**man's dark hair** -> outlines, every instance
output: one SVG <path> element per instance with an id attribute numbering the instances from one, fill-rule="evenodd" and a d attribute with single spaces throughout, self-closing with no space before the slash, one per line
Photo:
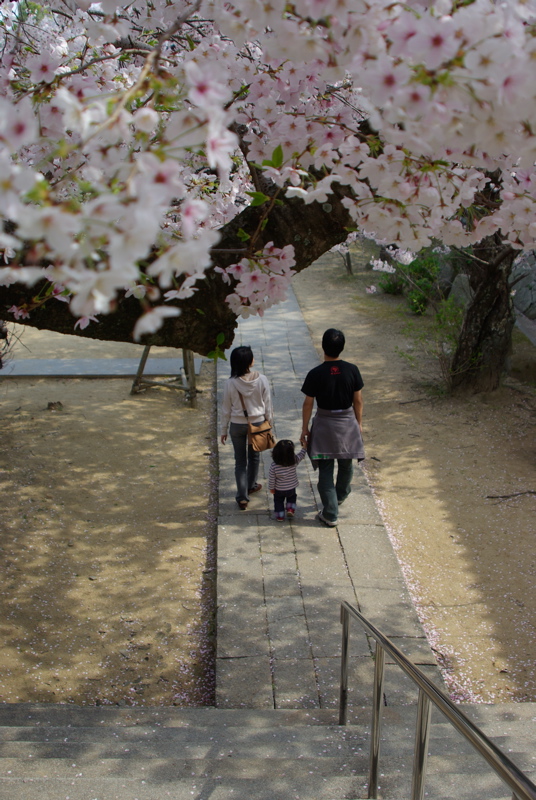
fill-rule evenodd
<path id="1" fill-rule="evenodd" d="M 250 346 L 240 346 L 233 350 L 230 355 L 231 377 L 240 377 L 246 374 L 250 368 L 254 358 L 252 350 Z"/>
<path id="2" fill-rule="evenodd" d="M 333 358 L 337 358 L 343 350 L 345 346 L 345 337 L 342 331 L 333 328 L 325 331 L 322 340 L 322 348 L 326 356 Z"/>

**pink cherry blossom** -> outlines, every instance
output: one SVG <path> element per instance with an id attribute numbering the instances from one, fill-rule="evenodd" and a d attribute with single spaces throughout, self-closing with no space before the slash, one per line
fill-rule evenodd
<path id="1" fill-rule="evenodd" d="M 133 337 L 135 341 L 139 341 L 143 335 L 153 333 L 159 329 L 165 319 L 179 316 L 181 312 L 179 308 L 167 306 L 160 306 L 150 310 L 141 316 L 136 323 L 133 333 Z"/>
<path id="2" fill-rule="evenodd" d="M 94 316 L 88 316 L 86 317 L 82 317 L 77 320 L 74 326 L 74 329 L 79 328 L 83 330 L 92 322 L 98 322 L 98 319 Z"/>
<path id="3" fill-rule="evenodd" d="M 411 37 L 410 44 L 412 52 L 411 56 L 414 61 L 426 64 L 429 69 L 436 69 L 454 57 L 458 49 L 458 42 L 454 35 L 454 22 L 448 17 L 437 18 L 429 17 L 423 24 L 419 25 L 419 30 Z"/>
<path id="4" fill-rule="evenodd" d="M 221 82 L 211 70 L 206 68 L 201 68 L 197 63 L 192 60 L 185 65 L 185 70 L 188 81 L 191 87 L 188 95 L 193 104 L 198 107 L 209 110 L 215 107 L 219 108 L 225 104 L 230 98 L 231 94 L 225 83 Z"/>
<path id="5" fill-rule="evenodd" d="M 236 288 L 236 293 L 243 298 L 247 298 L 256 293 L 260 294 L 266 290 L 268 282 L 268 276 L 264 274 L 260 271 L 254 270 L 253 271 L 245 273 Z"/>
<path id="6" fill-rule="evenodd" d="M 26 319 L 30 317 L 30 315 L 27 310 L 16 306 L 13 306 L 8 309 L 9 314 L 13 314 L 16 320 L 22 319 Z"/>
<path id="7" fill-rule="evenodd" d="M 256 190 L 285 202 L 292 198 L 329 207 L 335 186 L 344 187 L 344 203 L 356 228 L 379 241 L 394 242 L 413 252 L 435 239 L 461 247 L 498 231 L 517 248 L 534 248 L 536 208 L 536 90 L 530 76 L 536 53 L 534 2 L 479 0 L 471 4 L 418 0 L 408 5 L 358 0 L 300 0 L 290 5 L 243 0 L 205 0 L 201 9 L 154 0 L 149 4 L 102 0 L 95 15 L 86 0 L 41 18 L 28 6 L 26 39 L 13 5 L 4 3 L 2 23 L 10 42 L 0 69 L 0 211 L 12 234 L 0 243 L 4 260 L 22 263 L 29 241 L 37 258 L 51 261 L 50 278 L 70 294 L 58 293 L 79 319 L 113 311 L 117 293 L 125 291 L 152 303 L 189 298 L 212 263 L 211 254 L 220 228 L 239 214 Z M 234 265 L 216 270 L 215 278 L 229 285 L 228 303 L 235 313 L 259 313 L 284 296 L 295 266 L 291 240 L 263 245 L 259 230 L 239 246 Z M 492 174 L 498 177 L 497 207 L 473 224 L 466 213 Z M 186 13 L 184 30 L 172 30 L 179 14 Z M 165 318 L 155 313 L 143 325 L 156 325 Z M 34 274 L 18 268 L 16 281 Z M 124 42 L 136 42 L 136 54 Z M 5 271 L 0 280 L 13 280 Z"/>
<path id="8" fill-rule="evenodd" d="M 221 125 L 219 120 L 216 119 L 213 123 L 209 124 L 209 130 L 206 143 L 207 153 L 207 159 L 210 166 L 216 168 L 225 173 L 230 169 L 231 163 L 231 155 L 236 149 L 238 144 L 238 140 L 236 135 Z"/>
<path id="9" fill-rule="evenodd" d="M 26 98 L 17 104 L 11 104 L 0 98 L 0 145 L 4 145 L 7 153 L 13 153 L 34 142 L 38 136 L 38 129 L 37 122 L 30 101 Z"/>
<path id="10" fill-rule="evenodd" d="M 30 55 L 26 62 L 26 67 L 29 69 L 31 81 L 35 83 L 43 82 L 50 83 L 54 80 L 55 75 L 60 63 L 60 59 L 45 51 L 37 55 Z"/>
<path id="11" fill-rule="evenodd" d="M 160 120 L 160 115 L 152 108 L 147 107 L 140 109 L 134 114 L 133 119 L 134 124 L 137 130 L 147 133 L 153 132 L 156 128 Z"/>
<path id="12" fill-rule="evenodd" d="M 181 208 L 181 214 L 182 232 L 187 238 L 191 238 L 196 231 L 199 223 L 206 219 L 209 213 L 210 209 L 207 203 L 201 200 L 192 198 L 186 201 Z"/>

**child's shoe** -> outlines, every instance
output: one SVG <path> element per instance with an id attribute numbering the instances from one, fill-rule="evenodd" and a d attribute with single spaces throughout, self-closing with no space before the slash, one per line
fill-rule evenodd
<path id="1" fill-rule="evenodd" d="M 295 509 L 291 508 L 287 508 L 286 512 L 287 516 L 287 518 L 292 519 L 294 518 L 295 514 Z"/>
<path id="2" fill-rule="evenodd" d="M 284 513 L 282 512 L 276 512 L 274 515 L 274 519 L 278 522 L 283 522 L 284 520 Z"/>

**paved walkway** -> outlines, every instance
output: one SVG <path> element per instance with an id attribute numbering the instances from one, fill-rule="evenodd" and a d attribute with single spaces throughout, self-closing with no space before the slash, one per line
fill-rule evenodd
<path id="1" fill-rule="evenodd" d="M 339 618 L 340 600 L 357 604 L 365 615 L 442 686 L 439 671 L 408 594 L 402 573 L 363 473 L 356 466 L 352 493 L 342 508 L 338 526 L 329 530 L 314 519 L 320 507 L 315 475 L 308 458 L 299 465 L 298 509 L 295 520 L 282 523 L 272 520 L 272 497 L 266 489 L 271 453 L 263 453 L 260 477 L 264 489 L 253 496 L 246 513 L 236 508 L 232 445 L 219 446 L 220 478 L 220 512 L 218 534 L 217 703 L 219 707 L 292 708 L 335 708 L 338 703 L 341 628 Z M 268 377 L 272 385 L 276 436 L 298 442 L 301 427 L 301 385 L 306 372 L 320 361 L 293 292 L 286 302 L 269 310 L 264 317 L 242 320 L 233 346 L 247 344 L 253 348 L 256 367 Z M 350 702 L 355 708 L 370 703 L 373 671 L 372 647 L 363 631 L 354 627 L 351 644 L 352 664 Z M 415 692 L 396 667 L 386 671 L 386 702 L 415 702 Z M 219 408 L 229 365 L 220 361 L 218 369 Z M 364 375 L 364 435 L 366 448 L 366 375 Z"/>
<path id="2" fill-rule="evenodd" d="M 527 317 L 520 312 L 516 310 L 516 325 L 527 338 L 536 346 L 536 320 L 531 319 Z"/>
<path id="3" fill-rule="evenodd" d="M 111 378 L 136 377 L 140 363 L 140 358 L 55 358 L 51 359 L 41 358 L 29 358 L 21 357 L 17 354 L 17 360 L 8 361 L 2 369 L 1 378 L 14 377 L 50 377 L 69 378 L 73 377 L 88 378 Z M 173 376 L 180 376 L 183 365 L 183 358 L 174 358 L 156 357 L 147 359 L 143 373 L 144 377 Z M 202 358 L 194 358 L 196 375 L 200 372 Z"/>

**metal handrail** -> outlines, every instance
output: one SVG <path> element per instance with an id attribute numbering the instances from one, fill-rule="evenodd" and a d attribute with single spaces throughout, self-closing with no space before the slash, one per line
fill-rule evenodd
<path id="1" fill-rule="evenodd" d="M 442 712 L 447 719 L 488 763 L 513 792 L 512 800 L 536 800 L 536 787 L 524 773 L 437 687 L 383 634 L 354 607 L 345 601 L 341 602 L 341 623 L 343 627 L 339 716 L 339 725 L 345 725 L 347 720 L 349 634 L 350 615 L 355 617 L 376 642 L 376 650 L 368 794 L 368 798 L 377 798 L 381 721 L 385 651 L 391 656 L 404 672 L 419 688 L 416 737 L 415 744 L 411 800 L 423 800 L 426 771 L 426 762 L 432 703 Z"/>

